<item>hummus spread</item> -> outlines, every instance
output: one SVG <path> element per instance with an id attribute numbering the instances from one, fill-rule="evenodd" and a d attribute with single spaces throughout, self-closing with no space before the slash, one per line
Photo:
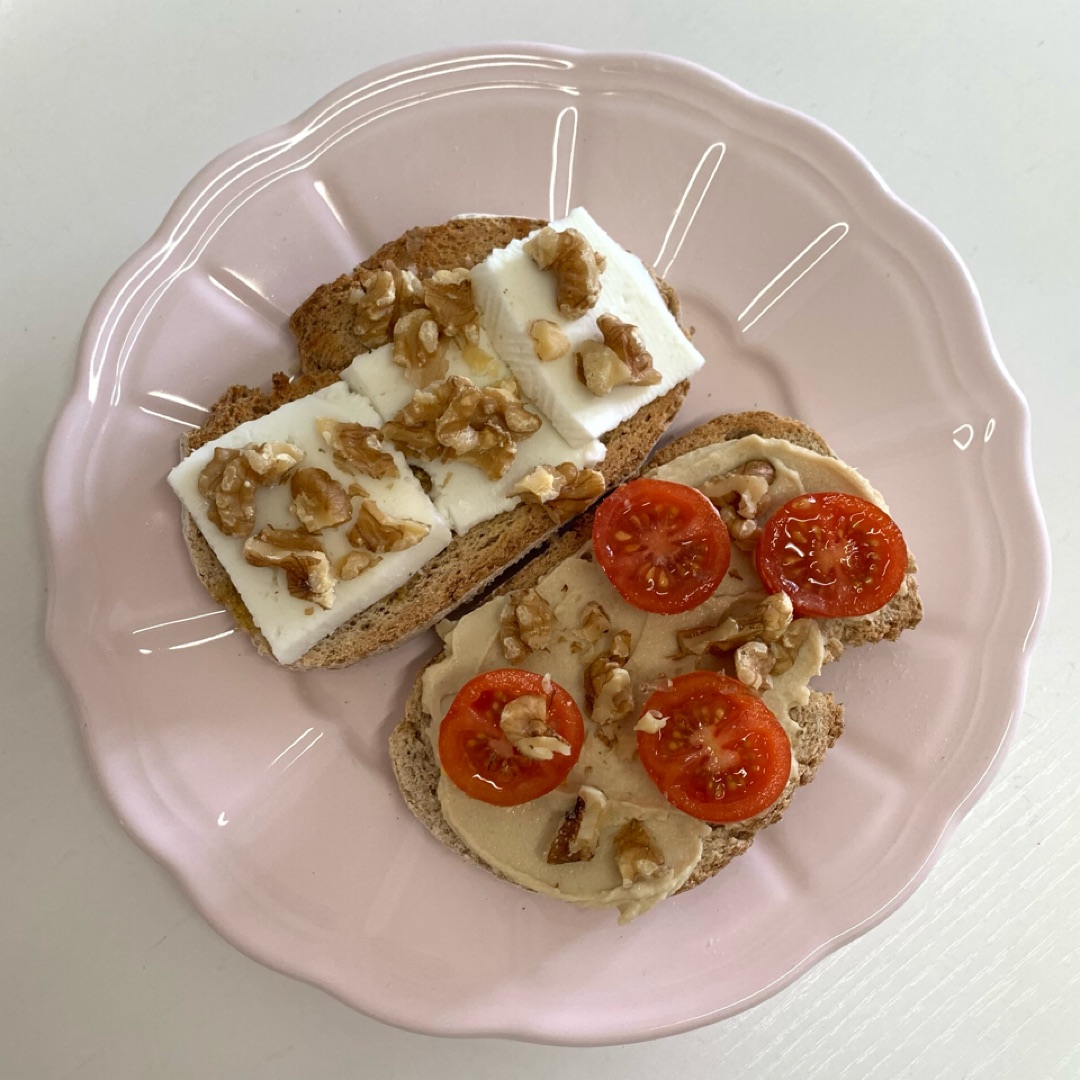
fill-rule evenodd
<path id="1" fill-rule="evenodd" d="M 676 615 L 654 615 L 633 608 L 620 597 L 592 556 L 590 545 L 549 573 L 536 587 L 553 611 L 550 644 L 510 666 L 502 650 L 500 624 L 507 598 L 497 598 L 442 629 L 446 655 L 424 673 L 424 708 L 432 719 L 429 737 L 437 748 L 439 726 L 459 688 L 482 671 L 513 666 L 548 675 L 572 695 L 585 718 L 586 736 L 580 758 L 564 784 L 547 795 L 516 807 L 496 807 L 468 797 L 443 775 L 437 789 L 444 817 L 465 843 L 493 869 L 524 887 L 587 907 L 615 907 L 626 922 L 683 886 L 702 856 L 702 842 L 714 828 L 674 808 L 652 782 L 637 759 L 634 726 L 653 687 L 664 680 L 704 666 L 735 673 L 729 660 L 689 652 L 680 644 L 679 631 L 718 626 L 736 601 L 743 610 L 766 597 L 751 556 L 733 544 L 730 569 L 713 596 L 694 610 Z M 769 508 L 774 509 L 799 493 L 830 490 L 855 494 L 887 509 L 879 493 L 846 464 L 778 440 L 752 436 L 695 450 L 647 474 L 698 487 L 751 461 L 767 460 L 776 472 L 769 488 Z M 634 692 L 634 707 L 611 746 L 599 737 L 585 704 L 584 673 L 591 660 L 610 648 L 613 635 L 629 630 L 632 651 L 625 665 Z M 815 620 L 797 620 L 792 626 L 787 670 L 773 676 L 760 696 L 792 738 L 799 729 L 790 712 L 809 701 L 809 680 L 820 672 L 825 653 L 824 636 Z M 586 861 L 552 864 L 547 861 L 548 848 L 584 785 L 605 796 L 594 856 Z M 643 823 L 664 859 L 654 872 L 628 881 L 618 869 L 614 837 L 633 818 Z M 599 602 L 611 626 L 595 643 L 587 644 L 581 632 L 586 606 Z M 800 768 L 793 754 L 789 788 L 797 782 Z"/>

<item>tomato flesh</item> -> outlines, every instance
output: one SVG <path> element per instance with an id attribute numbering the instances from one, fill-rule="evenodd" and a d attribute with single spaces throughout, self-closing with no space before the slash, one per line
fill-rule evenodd
<path id="1" fill-rule="evenodd" d="M 730 542 L 727 529 L 713 504 L 700 492 L 686 485 L 651 479 L 637 479 L 622 486 L 600 504 L 593 522 L 593 545 L 597 560 L 616 590 L 631 605 L 652 613 L 671 614 L 690 610 L 708 599 L 716 591 L 730 564 Z"/>
<path id="2" fill-rule="evenodd" d="M 791 743 L 782 726 L 765 704 L 737 681 L 718 672 L 698 671 L 676 677 L 669 688 L 657 691 L 648 698 L 643 711 L 655 711 L 668 719 L 658 733 L 637 732 L 639 757 L 647 773 L 668 801 L 688 815 L 714 824 L 747 820 L 766 810 L 780 797 L 788 782 L 791 766 Z"/>
<path id="3" fill-rule="evenodd" d="M 764 526 L 756 551 L 756 566 L 763 584 L 771 593 L 784 592 L 790 596 L 795 615 L 817 617 L 851 617 L 875 612 L 895 596 L 904 580 L 908 558 L 905 540 L 892 518 L 877 506 L 852 494 L 824 492 L 797 496 L 780 507 Z"/>
<path id="4" fill-rule="evenodd" d="M 439 729 L 438 751 L 443 770 L 454 785 L 473 798 L 497 806 L 514 806 L 547 794 L 564 781 L 579 757 L 584 739 L 584 724 L 581 714 L 569 692 L 552 682 L 550 692 L 545 692 L 542 675 L 516 669 L 498 669 L 475 676 L 456 695 Z M 523 695 L 539 695 L 547 697 L 546 725 L 570 745 L 569 755 L 555 754 L 549 761 L 533 759 L 517 750 L 499 726 L 503 706 Z"/>

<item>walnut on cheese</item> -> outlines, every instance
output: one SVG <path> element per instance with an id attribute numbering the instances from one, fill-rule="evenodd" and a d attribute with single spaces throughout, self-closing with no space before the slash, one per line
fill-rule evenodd
<path id="1" fill-rule="evenodd" d="M 332 528 L 351 520 L 353 511 L 351 499 L 342 486 L 323 469 L 312 467 L 304 467 L 293 473 L 290 482 L 290 489 L 293 499 L 291 510 L 310 533 L 317 533 L 327 528 Z"/>
<path id="2" fill-rule="evenodd" d="M 430 524 L 406 518 L 396 518 L 382 511 L 372 498 L 362 500 L 356 520 L 348 534 L 348 540 L 354 547 L 367 549 L 373 552 L 390 552 L 406 550 L 423 540 L 431 530 Z"/>
<path id="3" fill-rule="evenodd" d="M 523 501 L 542 504 L 556 523 L 562 523 L 579 514 L 604 493 L 606 482 L 602 473 L 594 469 L 580 469 L 571 462 L 564 462 L 556 466 L 540 465 L 520 481 L 513 489 L 513 493 L 522 497 Z"/>
<path id="4" fill-rule="evenodd" d="M 464 460 L 476 465 L 492 480 L 499 479 L 510 467 L 516 454 L 516 441 L 534 433 L 541 425 L 541 418 L 525 408 L 519 396 L 519 389 L 513 379 L 481 388 L 462 376 L 454 375 L 425 389 L 417 390 L 410 401 L 382 429 L 382 434 L 403 452 L 423 460 Z"/>
<path id="5" fill-rule="evenodd" d="M 567 336 L 557 324 L 545 319 L 536 319 L 529 325 L 529 333 L 534 342 L 535 353 L 540 361 L 549 362 L 564 356 L 569 352 L 569 340 Z"/>
<path id="6" fill-rule="evenodd" d="M 600 831 L 608 800 L 601 790 L 591 785 L 582 785 L 574 804 L 561 823 L 549 847 L 546 860 L 550 864 L 561 864 L 591 860 L 595 855 L 600 836 Z"/>
<path id="7" fill-rule="evenodd" d="M 285 573 L 288 592 L 295 598 L 316 603 L 325 609 L 332 607 L 335 596 L 335 581 L 328 557 L 316 538 L 299 530 L 264 528 L 255 536 L 247 538 L 244 545 L 244 558 L 253 566 L 280 569 Z"/>
<path id="8" fill-rule="evenodd" d="M 381 448 L 378 429 L 360 424 L 323 417 L 316 420 L 316 427 L 321 437 L 333 452 L 333 462 L 338 468 L 351 475 L 364 475 L 374 478 L 395 478 L 399 476 L 399 470 L 392 454 Z"/>
<path id="9" fill-rule="evenodd" d="M 199 493 L 208 499 L 207 516 L 225 535 L 247 537 L 253 532 L 255 517 L 255 495 L 258 487 L 277 485 L 305 456 L 302 450 L 288 443 L 268 442 L 239 448 L 216 447 L 213 456 L 200 473 L 197 486 Z"/>
<path id="10" fill-rule="evenodd" d="M 603 257 L 596 252 L 585 237 L 577 229 L 569 228 L 560 232 L 550 226 L 545 226 L 523 244 L 523 248 L 541 270 L 552 270 L 556 276 L 556 302 L 559 312 L 568 319 L 576 319 L 586 314 L 597 303 L 601 288 L 600 275 L 604 264 Z"/>
<path id="11" fill-rule="evenodd" d="M 526 694 L 511 700 L 503 708 L 500 715 L 499 726 L 513 747 L 524 756 L 533 760 L 551 761 L 555 754 L 569 756 L 573 748 L 547 724 L 547 698 L 538 694 Z"/>
<path id="12" fill-rule="evenodd" d="M 342 581 L 352 580 L 381 561 L 381 556 L 371 551 L 364 549 L 354 549 L 346 554 L 339 563 L 337 569 L 337 575 Z"/>
<path id="13" fill-rule="evenodd" d="M 619 385 L 654 385 L 662 378 L 653 365 L 651 354 L 646 350 L 638 328 L 608 313 L 599 317 L 597 323 L 604 340 L 586 339 L 575 354 L 576 367 L 578 380 L 595 396 L 603 396 Z"/>

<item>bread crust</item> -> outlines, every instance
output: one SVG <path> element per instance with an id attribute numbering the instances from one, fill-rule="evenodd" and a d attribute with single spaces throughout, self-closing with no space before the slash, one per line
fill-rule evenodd
<path id="1" fill-rule="evenodd" d="M 246 422 L 335 382 L 340 371 L 365 350 L 353 332 L 354 314 L 347 296 L 362 272 L 390 261 L 424 270 L 453 269 L 482 261 L 491 251 L 527 234 L 545 223 L 531 218 L 474 217 L 454 219 L 441 225 L 415 228 L 378 249 L 352 272 L 320 287 L 293 313 L 289 323 L 298 343 L 300 374 L 294 379 L 276 372 L 269 391 L 234 385 L 213 405 L 205 425 L 187 435 L 182 446 L 185 454 Z M 401 588 L 353 617 L 322 640 L 289 667 L 300 669 L 343 667 L 397 645 L 476 597 L 495 579 L 557 533 L 559 528 L 541 506 L 522 504 L 457 536 Z M 601 468 L 610 489 L 634 475 L 673 420 L 690 386 L 685 380 L 601 438 L 608 450 Z M 183 532 L 197 575 L 217 602 L 225 606 L 262 655 L 272 656 L 271 649 L 194 520 L 184 512 Z M 667 284 L 658 281 L 658 288 L 677 319 L 679 314 L 678 298 Z"/>
<path id="2" fill-rule="evenodd" d="M 790 783 L 780 799 L 763 814 L 746 822 L 714 826 L 703 842 L 702 858 L 679 892 L 685 892 L 715 875 L 734 858 L 747 850 L 760 830 L 780 820 L 798 787 L 812 781 L 827 752 L 843 732 L 844 708 L 829 694 L 811 690 L 809 704 L 796 708 L 793 715 L 800 728 L 792 742 L 794 755 L 800 766 L 799 781 Z M 431 719 L 423 708 L 422 672 L 445 655 L 440 651 L 417 676 L 407 699 L 403 718 L 390 735 L 390 756 L 396 779 L 408 808 L 434 837 L 472 863 L 507 881 L 506 877 L 488 865 L 457 836 L 443 816 L 437 793 L 440 771 L 428 734 Z M 716 418 L 665 445 L 653 455 L 643 473 L 697 448 L 753 434 L 768 438 L 780 438 L 820 454 L 836 457 L 820 434 L 799 421 L 765 412 L 745 412 Z M 922 609 L 914 574 L 908 572 L 906 595 L 897 597 L 872 617 L 864 620 L 829 620 L 822 629 L 826 639 L 826 663 L 837 658 L 845 648 L 898 637 L 903 630 L 912 628 L 921 620 Z M 490 597 L 533 586 L 548 572 L 579 550 L 591 535 L 592 514 L 587 512 L 536 556 L 491 592 Z"/>

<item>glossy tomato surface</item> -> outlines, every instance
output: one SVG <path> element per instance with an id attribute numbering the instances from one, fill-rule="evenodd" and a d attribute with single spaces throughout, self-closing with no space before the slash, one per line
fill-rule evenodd
<path id="1" fill-rule="evenodd" d="M 643 711 L 655 711 L 667 719 L 659 733 L 638 732 L 639 757 L 648 775 L 671 804 L 690 815 L 710 823 L 729 823 L 749 819 L 769 808 L 783 793 L 791 771 L 791 743 L 782 726 L 765 704 L 737 681 L 717 672 L 699 671 L 676 677 L 669 688 L 656 691 L 648 698 Z"/>
<path id="2" fill-rule="evenodd" d="M 439 729 L 438 750 L 442 768 L 450 780 L 470 797 L 498 806 L 518 805 L 544 795 L 562 783 L 578 759 L 584 739 L 584 723 L 580 712 L 569 692 L 552 682 L 550 692 L 545 692 L 542 675 L 516 669 L 498 669 L 475 676 L 456 695 Z M 530 758 L 516 750 L 499 725 L 503 709 L 510 701 L 527 694 L 547 697 L 546 724 L 571 746 L 569 755 L 556 754 L 548 761 Z"/>
<path id="3" fill-rule="evenodd" d="M 907 548 L 899 528 L 885 511 L 858 496 L 835 492 L 799 495 L 781 506 L 765 525 L 754 556 L 760 578 L 770 592 L 785 592 L 791 599 L 796 616 L 849 617 L 873 613 L 895 596 L 904 580 L 908 558 Z"/>
<path id="4" fill-rule="evenodd" d="M 699 491 L 686 485 L 652 479 L 639 479 L 623 485 L 602 502 L 596 512 L 593 527 L 593 545 L 598 562 L 617 591 L 630 604 L 645 611 L 670 615 L 689 610 L 708 600 L 723 579 L 730 562 L 730 542 L 727 529 L 713 504 Z"/>

